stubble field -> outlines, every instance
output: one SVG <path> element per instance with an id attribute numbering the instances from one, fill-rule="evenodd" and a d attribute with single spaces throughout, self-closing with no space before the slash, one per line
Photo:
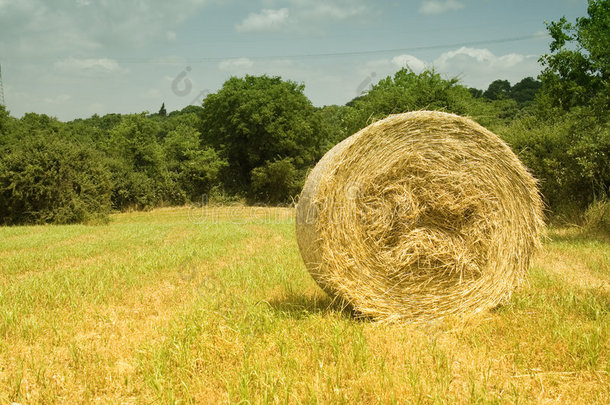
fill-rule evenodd
<path id="1" fill-rule="evenodd" d="M 0 227 L 0 403 L 482 403 L 610 403 L 610 242 L 606 237 L 585 235 L 579 229 L 551 229 L 526 284 L 515 293 L 510 303 L 465 323 L 450 319 L 424 325 L 393 324 L 385 325 L 357 319 L 334 305 L 309 276 L 300 257 L 294 235 L 293 210 L 280 208 L 220 207 L 203 209 L 177 208 L 113 215 L 107 225 Z"/>

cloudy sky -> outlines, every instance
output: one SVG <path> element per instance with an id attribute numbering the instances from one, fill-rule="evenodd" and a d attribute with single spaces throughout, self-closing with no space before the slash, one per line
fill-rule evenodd
<path id="1" fill-rule="evenodd" d="M 378 80 L 407 65 L 416 71 L 432 66 L 445 77 L 459 76 L 465 85 L 485 89 L 494 79 L 506 79 L 514 83 L 527 76 L 536 76 L 540 69 L 537 59 L 548 50 L 549 39 L 543 21 L 554 21 L 564 15 L 570 20 L 587 14 L 584 0 L 299 0 L 0 0 L 0 54 L 6 105 L 13 115 L 18 117 L 30 111 L 52 115 L 64 120 L 89 116 L 95 113 L 157 111 L 164 101 L 169 111 L 200 103 L 206 93 L 218 90 L 227 78 L 247 74 L 277 75 L 306 84 L 305 92 L 315 105 L 344 104 Z"/>

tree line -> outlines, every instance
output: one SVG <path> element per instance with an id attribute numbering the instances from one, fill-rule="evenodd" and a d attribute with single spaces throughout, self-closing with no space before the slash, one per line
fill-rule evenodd
<path id="1" fill-rule="evenodd" d="M 276 77 L 262 76 L 231 77 L 218 92 L 206 96 L 201 105 L 167 113 L 164 104 L 156 114 L 111 114 L 64 122 L 42 114 L 29 113 L 16 120 L 0 105 L 0 224 L 43 223 L 69 223 L 102 220 L 113 210 L 142 209 L 199 202 L 203 196 L 222 202 L 238 199 L 248 203 L 289 204 L 299 193 L 307 173 L 333 145 L 372 122 L 389 114 L 422 109 L 441 110 L 471 117 L 504 138 L 538 179 L 550 214 L 576 216 L 592 202 L 608 198 L 610 183 L 610 54 L 605 43 L 610 36 L 610 0 L 590 0 L 587 16 L 570 23 L 564 18 L 546 25 L 552 38 L 549 53 L 541 58 L 543 70 L 538 79 L 526 78 L 512 86 L 507 80 L 495 80 L 485 91 L 466 87 L 454 78 L 446 79 L 432 69 L 417 74 L 407 67 L 381 80 L 368 91 L 342 106 L 315 107 L 304 93 L 304 85 Z"/>

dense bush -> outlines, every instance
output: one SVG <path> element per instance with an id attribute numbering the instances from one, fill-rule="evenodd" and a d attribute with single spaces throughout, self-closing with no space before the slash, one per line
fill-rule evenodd
<path id="1" fill-rule="evenodd" d="M 501 133 L 526 165 L 540 181 L 541 190 L 547 204 L 552 211 L 572 216 L 581 212 L 596 199 L 605 198 L 610 187 L 610 125 L 601 124 L 588 109 L 578 109 L 569 113 L 556 116 L 553 120 L 541 121 L 536 115 L 528 116 L 515 121 Z"/>
<path id="2" fill-rule="evenodd" d="M 528 77 L 513 85 L 502 79 L 491 82 L 486 91 L 463 87 L 456 78 L 443 78 L 432 69 L 417 74 L 407 68 L 381 80 L 369 91 L 344 105 L 315 108 L 304 94 L 304 85 L 276 77 L 260 76 L 231 77 L 219 91 L 206 97 L 200 106 L 190 106 L 180 111 L 125 115 L 111 114 L 63 123 L 48 116 L 30 113 L 18 120 L 10 116 L 4 107 L 0 107 L 0 223 L 76 222 L 104 216 L 110 209 L 140 209 L 205 200 L 205 196 L 227 200 L 244 199 L 252 203 L 288 203 L 299 192 L 307 172 L 328 149 L 371 122 L 391 114 L 423 109 L 441 110 L 469 116 L 506 139 L 538 179 L 551 215 L 560 214 L 571 219 L 584 219 L 587 206 L 610 198 L 610 62 L 606 38 L 610 38 L 610 0 L 589 0 L 588 15 L 570 23 L 564 18 L 547 26 L 552 39 L 549 53 L 540 59 L 544 69 L 538 80 Z"/>
<path id="3" fill-rule="evenodd" d="M 0 223 L 6 224 L 25 223 L 73 223 L 103 218 L 109 212 L 111 191 L 110 174 L 99 152 L 56 135 L 48 135 L 34 134 L 21 139 L 18 143 L 14 143 L 4 149 L 0 163 Z"/>
<path id="4" fill-rule="evenodd" d="M 196 128 L 199 124 L 198 110 L 191 108 L 185 113 L 177 112 L 168 117 L 148 116 L 144 114 L 126 115 L 111 114 L 103 117 L 95 115 L 88 119 L 63 123 L 47 116 L 29 113 L 19 120 L 10 117 L 4 108 L 0 106 L 0 223 L 69 223 L 104 217 L 112 209 L 144 209 L 166 204 L 179 204 L 200 199 L 219 184 L 218 174 L 226 164 L 211 147 L 202 145 L 202 139 Z"/>
<path id="5" fill-rule="evenodd" d="M 299 193 L 302 187 L 304 178 L 303 173 L 299 173 L 294 166 L 291 158 L 285 158 L 271 162 L 267 162 L 263 165 L 252 170 L 251 177 L 251 195 L 255 200 L 268 202 L 274 204 L 290 202 L 291 198 Z"/>
<path id="6" fill-rule="evenodd" d="M 601 233 L 610 236 L 610 200 L 606 199 L 594 201 L 587 209 L 584 214 L 584 228 L 587 232 L 594 233 Z"/>
<path id="7" fill-rule="evenodd" d="M 227 165 L 221 174 L 221 180 L 226 190 L 232 193 L 243 194 L 252 201 L 262 201 L 288 200 L 291 196 L 286 194 L 279 197 L 277 190 L 263 188 L 273 186 L 278 180 L 275 176 L 280 172 L 291 176 L 296 173 L 304 173 L 305 169 L 313 165 L 320 156 L 323 134 L 320 119 L 309 99 L 303 94 L 304 86 L 290 81 L 283 81 L 280 77 L 254 76 L 246 76 L 242 78 L 234 77 L 225 82 L 223 86 L 217 93 L 208 95 L 204 100 L 201 116 L 202 123 L 201 132 L 205 141 L 215 148 L 222 159 L 226 160 Z M 262 173 L 274 173 L 274 178 L 267 182 L 261 181 Z M 288 163 L 288 158 L 293 168 L 289 170 L 285 162 L 277 166 L 273 162 L 283 161 Z M 291 193 L 294 187 L 282 187 L 283 192 Z M 290 184 L 295 180 L 288 178 L 281 181 Z M 270 196 L 268 200 L 263 196 Z"/>
<path id="8" fill-rule="evenodd" d="M 180 123 L 176 128 L 170 131 L 164 139 L 164 148 L 169 170 L 179 190 L 183 193 L 184 201 L 197 201 L 209 195 L 211 191 L 219 182 L 219 173 L 228 166 L 226 161 L 219 158 L 218 154 L 213 148 L 201 146 L 201 137 L 199 132 L 193 127 Z"/>
<path id="9" fill-rule="evenodd" d="M 160 127 L 156 122 L 148 118 L 143 114 L 125 115 L 119 123 L 110 132 L 109 142 L 107 151 L 112 160 L 113 190 L 112 201 L 114 207 L 118 209 L 133 208 L 139 209 L 152 207 L 171 202 L 174 188 L 165 157 L 163 149 L 158 141 Z"/>
<path id="10" fill-rule="evenodd" d="M 316 114 L 320 120 L 322 137 L 321 135 L 321 148 L 324 153 L 330 149 L 336 144 L 350 135 L 351 135 L 349 127 L 356 125 L 350 123 L 350 119 L 354 116 L 353 107 L 345 106 L 329 105 L 331 106 L 325 106 L 316 110 Z"/>
<path id="11" fill-rule="evenodd" d="M 388 115 L 421 109 L 442 110 L 464 115 L 471 113 L 471 105 L 476 102 L 470 91 L 465 87 L 460 85 L 458 79 L 454 78 L 446 80 L 433 70 L 427 70 L 418 75 L 408 68 L 404 68 L 395 73 L 393 77 L 388 77 L 381 80 L 366 94 L 357 98 L 348 104 L 353 107 L 351 115 L 348 119 L 348 134 L 353 133 L 369 124 L 370 122 Z"/>

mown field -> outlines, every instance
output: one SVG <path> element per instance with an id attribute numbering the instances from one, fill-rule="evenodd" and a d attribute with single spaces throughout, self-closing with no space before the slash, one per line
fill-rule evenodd
<path id="1" fill-rule="evenodd" d="M 0 403 L 513 403 L 610 403 L 610 240 L 586 235 L 577 229 L 551 229 L 543 251 L 531 271 L 529 283 L 517 291 L 510 303 L 464 324 L 451 320 L 417 326 L 405 324 L 382 325 L 354 318 L 334 306 L 309 277 L 296 246 L 291 209 L 239 208 L 197 210 L 178 208 L 115 215 L 104 225 L 0 227 Z"/>

